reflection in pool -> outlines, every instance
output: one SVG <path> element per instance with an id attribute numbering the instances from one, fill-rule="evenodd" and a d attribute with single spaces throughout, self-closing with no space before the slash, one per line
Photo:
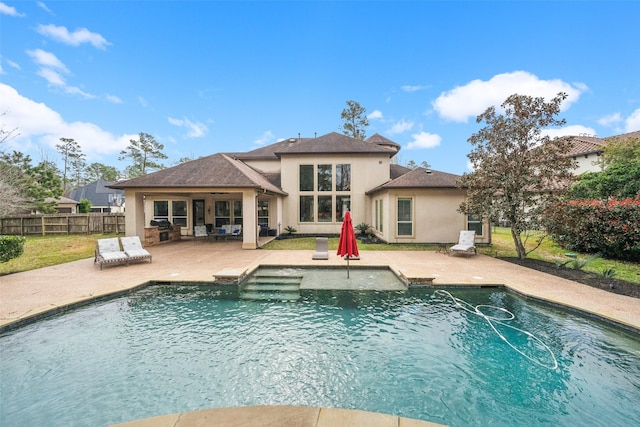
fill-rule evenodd
<path id="1" fill-rule="evenodd" d="M 42 425 L 79 426 L 105 425 L 144 417 L 214 407 L 266 404 L 284 404 L 351 408 L 386 413 L 451 425 L 538 425 L 640 425 L 640 337 L 573 313 L 525 300 L 502 289 L 447 289 L 451 294 L 472 306 L 487 305 L 508 310 L 514 314 L 513 326 L 534 335 L 551 350 L 559 366 L 554 369 L 538 365 L 512 349 L 479 315 L 458 308 L 449 297 L 428 289 L 374 291 L 301 290 L 301 298 L 294 302 L 240 300 L 236 288 L 203 286 L 152 286 L 129 296 L 103 302 L 4 334 L 0 339 L 0 426 Z M 537 358 L 547 357 L 538 344 L 519 332 L 498 326 L 500 332 L 516 347 Z"/>

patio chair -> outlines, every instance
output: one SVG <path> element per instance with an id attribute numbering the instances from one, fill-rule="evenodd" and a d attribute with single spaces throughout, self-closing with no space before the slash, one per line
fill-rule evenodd
<path id="1" fill-rule="evenodd" d="M 152 260 L 152 256 L 147 250 L 143 248 L 139 236 L 131 236 L 129 237 L 121 237 L 120 239 L 124 252 L 128 255 L 130 260 L 143 260 L 148 259 L 151 264 Z"/>
<path id="2" fill-rule="evenodd" d="M 232 225 L 231 233 L 231 237 L 232 236 L 239 239 L 242 235 L 242 225 L 238 224 L 234 224 L 236 225 Z"/>
<path id="3" fill-rule="evenodd" d="M 328 238 L 324 237 L 316 237 L 316 249 L 312 257 L 313 260 L 328 260 Z"/>
<path id="4" fill-rule="evenodd" d="M 200 226 L 194 226 L 194 241 L 199 238 L 207 238 L 208 240 L 209 235 L 207 231 L 207 227 L 204 225 Z"/>
<path id="5" fill-rule="evenodd" d="M 462 230 L 460 232 L 459 239 L 457 244 L 449 248 L 448 253 L 449 255 L 453 253 L 461 253 L 467 256 L 471 254 L 477 254 L 475 243 L 475 231 L 471 230 Z"/>
<path id="6" fill-rule="evenodd" d="M 129 260 L 129 256 L 125 252 L 120 249 L 118 238 L 108 238 L 104 239 L 98 239 L 96 242 L 96 247 L 95 251 L 94 264 L 99 263 L 101 271 L 104 264 L 128 264 Z"/>

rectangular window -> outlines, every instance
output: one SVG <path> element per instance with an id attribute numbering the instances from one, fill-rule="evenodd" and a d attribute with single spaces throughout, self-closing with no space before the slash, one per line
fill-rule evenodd
<path id="1" fill-rule="evenodd" d="M 475 231 L 476 236 L 482 236 L 483 234 L 483 230 L 482 217 L 478 215 L 469 214 L 467 217 L 467 230 L 474 231 Z"/>
<path id="2" fill-rule="evenodd" d="M 187 201 L 172 201 L 171 205 L 172 207 L 172 220 L 173 224 L 182 226 L 183 227 L 187 227 Z"/>
<path id="3" fill-rule="evenodd" d="M 164 200 L 162 201 L 154 201 L 154 220 L 168 220 L 169 218 L 169 214 L 168 201 Z"/>
<path id="4" fill-rule="evenodd" d="M 314 196 L 300 196 L 300 222 L 314 222 Z"/>
<path id="5" fill-rule="evenodd" d="M 259 200 L 258 203 L 258 224 L 262 227 L 269 227 L 269 201 L 265 200 Z"/>
<path id="6" fill-rule="evenodd" d="M 336 191 L 351 191 L 351 164 L 336 164 Z"/>
<path id="7" fill-rule="evenodd" d="M 317 191 L 332 191 L 332 165 L 317 165 Z"/>
<path id="8" fill-rule="evenodd" d="M 237 200 L 233 201 L 233 223 L 236 224 L 242 225 L 243 221 L 242 220 L 243 215 L 242 212 L 242 200 Z"/>
<path id="9" fill-rule="evenodd" d="M 314 165 L 300 165 L 299 168 L 300 177 L 299 178 L 299 191 L 313 191 L 314 187 L 314 174 L 313 176 L 314 169 Z"/>
<path id="10" fill-rule="evenodd" d="M 215 201 L 214 205 L 215 217 L 215 227 L 220 227 L 224 225 L 230 224 L 230 205 L 229 201 Z"/>
<path id="11" fill-rule="evenodd" d="M 342 222 L 344 217 L 345 212 L 350 209 L 350 196 L 336 196 L 336 215 L 335 222 Z"/>
<path id="12" fill-rule="evenodd" d="M 318 210 L 317 214 L 318 222 L 332 222 L 332 196 L 318 196 Z"/>
<path id="13" fill-rule="evenodd" d="M 413 235 L 413 223 L 412 198 L 398 198 L 397 215 L 397 236 L 409 236 Z"/>

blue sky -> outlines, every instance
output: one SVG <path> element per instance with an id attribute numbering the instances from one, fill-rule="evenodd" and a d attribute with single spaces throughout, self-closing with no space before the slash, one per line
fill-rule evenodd
<path id="1" fill-rule="evenodd" d="M 340 131 L 340 114 L 349 99 L 364 105 L 370 122 L 367 137 L 377 132 L 401 145 L 400 163 L 427 161 L 437 170 L 460 174 L 468 170 L 469 137 L 480 128 L 474 118 L 491 105 L 500 105 L 512 92 L 550 98 L 562 90 L 570 95 L 561 112 L 568 126 L 549 132 L 553 136 L 565 134 L 587 134 L 605 137 L 640 129 L 640 3 L 605 1 L 474 2 L 402 1 L 388 2 L 276 1 L 0 1 L 0 108 L 2 128 L 20 133 L 3 148 L 23 151 L 36 160 L 60 161 L 54 145 L 63 137 L 77 140 L 90 162 L 99 162 L 123 169 L 128 164 L 117 160 L 118 154 L 140 131 L 151 134 L 164 145 L 170 166 L 182 157 L 197 157 L 220 152 L 246 151 L 287 138 Z"/>

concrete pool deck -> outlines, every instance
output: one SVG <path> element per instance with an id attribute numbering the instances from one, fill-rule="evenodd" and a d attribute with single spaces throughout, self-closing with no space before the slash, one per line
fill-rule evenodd
<path id="1" fill-rule="evenodd" d="M 55 266 L 0 277 L 0 330 L 7 330 L 36 319 L 116 293 L 128 291 L 149 282 L 211 282 L 215 280 L 234 281 L 260 266 L 293 266 L 346 267 L 346 261 L 330 252 L 328 260 L 312 260 L 313 251 L 241 250 L 241 242 L 223 242 L 183 240 L 147 248 L 153 256 L 153 263 L 143 262 L 124 266 L 107 266 L 102 270 L 95 266 L 92 258 Z M 442 253 L 419 251 L 363 251 L 360 260 L 351 260 L 351 267 L 387 267 L 413 283 L 429 283 L 433 279 L 433 286 L 480 286 L 503 285 L 523 295 L 551 302 L 592 314 L 636 331 L 640 331 L 640 300 L 608 292 L 482 255 L 468 257 L 447 255 Z M 289 424 L 302 426 L 377 425 L 429 426 L 434 424 L 371 413 L 365 422 L 348 423 L 348 419 L 361 420 L 359 411 L 347 411 L 316 408 L 280 407 L 279 416 L 306 417 L 311 423 Z M 223 425 L 253 426 L 260 425 L 269 426 L 282 425 L 282 418 L 249 417 L 258 409 L 266 414 L 264 407 L 244 408 L 243 417 L 232 411 L 228 412 L 235 422 L 207 423 L 225 412 L 198 411 L 188 414 L 172 414 L 127 424 L 129 427 Z M 318 416 L 309 416 L 307 411 L 317 411 Z M 332 288 L 328 283 L 324 288 Z"/>

